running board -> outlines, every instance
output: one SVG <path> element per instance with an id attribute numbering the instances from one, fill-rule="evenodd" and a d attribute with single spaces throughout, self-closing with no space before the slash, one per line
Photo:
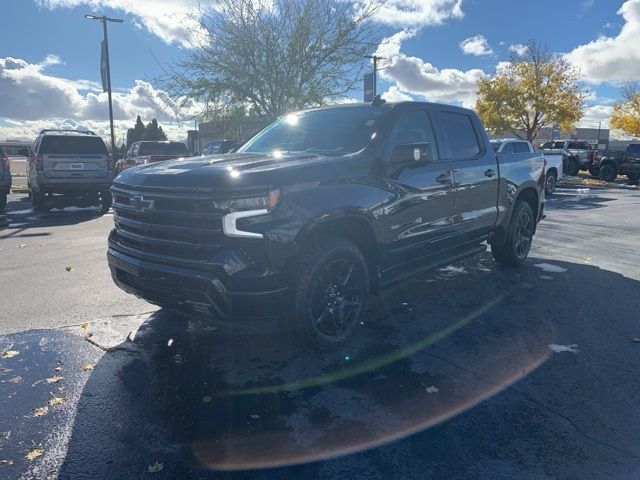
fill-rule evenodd
<path id="1" fill-rule="evenodd" d="M 381 287 L 386 288 L 421 273 L 439 268 L 485 252 L 488 248 L 487 244 L 481 244 L 469 250 L 464 251 L 453 256 L 434 263 L 430 264 L 383 282 L 382 283 Z"/>

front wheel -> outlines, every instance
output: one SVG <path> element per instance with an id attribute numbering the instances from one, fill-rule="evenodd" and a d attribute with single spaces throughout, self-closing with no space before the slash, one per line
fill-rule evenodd
<path id="1" fill-rule="evenodd" d="M 326 350 L 340 346 L 352 335 L 358 326 L 369 292 L 369 271 L 366 262 L 357 246 L 348 240 L 336 238 L 325 238 L 307 247 L 303 252 L 298 263 L 297 285 L 295 289 L 294 309 L 293 313 L 298 331 L 306 342 L 319 349 Z"/>
<path id="2" fill-rule="evenodd" d="M 555 190 L 557 182 L 557 177 L 555 173 L 553 172 L 548 172 L 546 176 L 545 189 L 545 193 L 548 195 L 552 195 Z"/>
<path id="3" fill-rule="evenodd" d="M 531 206 L 526 201 L 518 201 L 515 206 L 511 218 L 509 227 L 503 242 L 491 244 L 491 251 L 494 258 L 498 263 L 511 266 L 516 266 L 522 264 L 526 259 L 529 253 L 531 247 L 535 226 L 535 220 Z"/>
<path id="4" fill-rule="evenodd" d="M 610 163 L 605 163 L 607 164 L 602 165 L 600 169 L 600 179 L 604 181 L 611 182 L 615 180 L 617 176 L 617 171 L 614 165 Z"/>

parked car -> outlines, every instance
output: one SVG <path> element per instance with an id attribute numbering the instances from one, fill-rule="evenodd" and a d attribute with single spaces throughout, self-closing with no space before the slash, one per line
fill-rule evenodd
<path id="1" fill-rule="evenodd" d="M 566 156 L 565 163 L 565 169 L 564 173 L 568 175 L 574 176 L 578 174 L 580 170 L 588 171 L 591 166 L 591 160 L 593 156 L 589 154 L 592 150 L 588 143 L 581 141 L 563 140 L 545 142 L 539 149 L 546 154 L 563 154 Z"/>
<path id="2" fill-rule="evenodd" d="M 216 140 L 209 142 L 203 147 L 201 155 L 221 154 L 230 152 L 237 148 L 238 146 L 237 142 L 230 140 Z"/>
<path id="3" fill-rule="evenodd" d="M 99 205 L 103 213 L 108 212 L 112 201 L 110 189 L 113 178 L 113 161 L 102 138 L 90 131 L 70 130 L 54 130 L 50 129 L 41 131 L 35 141 L 27 162 L 28 190 L 34 210 L 40 210 L 56 206 L 77 205 L 81 206 Z"/>
<path id="4" fill-rule="evenodd" d="M 545 154 L 546 163 L 545 182 L 545 193 L 550 196 L 555 190 L 557 180 L 561 177 L 564 170 L 562 154 L 552 155 L 554 154 Z M 529 141 L 514 139 L 499 139 L 490 141 L 494 152 L 499 155 L 528 153 L 534 153 L 535 149 Z"/>
<path id="5" fill-rule="evenodd" d="M 640 181 L 640 143 L 628 145 L 625 151 L 603 151 L 596 159 L 593 165 L 593 169 L 598 172 L 599 178 L 606 181 L 614 181 L 619 174 L 627 175 L 628 179 L 634 182 Z"/>
<path id="6" fill-rule="evenodd" d="M 181 142 L 165 141 L 141 141 L 131 144 L 124 158 L 116 162 L 116 172 L 119 173 L 125 169 L 135 166 L 160 162 L 180 158 L 189 157 L 189 153 L 185 144 Z"/>
<path id="7" fill-rule="evenodd" d="M 0 211 L 3 211 L 5 209 L 7 202 L 7 197 L 10 192 L 12 184 L 12 179 L 10 165 L 10 161 L 8 156 L 1 146 L 0 147 Z"/>
<path id="8" fill-rule="evenodd" d="M 163 307 L 192 309 L 219 317 L 262 314 L 284 306 L 301 336 L 319 348 L 341 345 L 358 327 L 368 295 L 423 270 L 439 267 L 485 251 L 487 240 L 496 261 L 510 266 L 524 263 L 544 209 L 545 159 L 538 153 L 496 156 L 475 112 L 458 107 L 418 102 L 386 103 L 379 99 L 371 104 L 342 105 L 296 112 L 280 118 L 243 145 L 237 153 L 156 164 L 124 170 L 113 183 L 115 227 L 109 235 L 108 261 L 113 279 L 120 288 Z"/>

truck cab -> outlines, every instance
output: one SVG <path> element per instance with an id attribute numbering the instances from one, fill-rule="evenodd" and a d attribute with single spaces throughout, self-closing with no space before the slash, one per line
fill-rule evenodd
<path id="1" fill-rule="evenodd" d="M 545 159 L 535 152 L 496 156 L 481 122 L 473 111 L 454 106 L 417 102 L 386 103 L 379 100 L 371 104 L 352 104 L 299 111 L 284 115 L 242 145 L 235 153 L 164 162 L 127 169 L 117 177 L 113 186 L 115 227 L 109 237 L 108 260 L 114 282 L 124 290 L 165 307 L 232 319 L 281 310 L 303 340 L 320 349 L 339 345 L 355 332 L 369 295 L 418 273 L 485 251 L 490 243 L 495 260 L 503 264 L 518 265 L 526 260 L 537 225 L 544 211 Z"/>

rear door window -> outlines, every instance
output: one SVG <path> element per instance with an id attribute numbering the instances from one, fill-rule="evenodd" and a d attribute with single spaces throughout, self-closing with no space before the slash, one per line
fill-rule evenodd
<path id="1" fill-rule="evenodd" d="M 523 142 L 513 142 L 515 154 L 516 153 L 529 153 L 529 147 L 527 143 Z"/>
<path id="2" fill-rule="evenodd" d="M 103 140 L 99 137 L 89 136 L 45 136 L 42 140 L 39 153 L 46 154 L 83 154 L 106 155 L 108 152 Z"/>
<path id="3" fill-rule="evenodd" d="M 438 117 L 444 139 L 447 158 L 452 159 L 463 159 L 472 158 L 478 155 L 481 151 L 480 145 L 471 119 L 469 115 L 462 113 L 443 111 L 438 111 Z"/>
<path id="4" fill-rule="evenodd" d="M 504 144 L 500 153 L 505 154 L 510 154 L 514 153 L 514 149 L 513 144 L 512 142 L 508 142 Z"/>

